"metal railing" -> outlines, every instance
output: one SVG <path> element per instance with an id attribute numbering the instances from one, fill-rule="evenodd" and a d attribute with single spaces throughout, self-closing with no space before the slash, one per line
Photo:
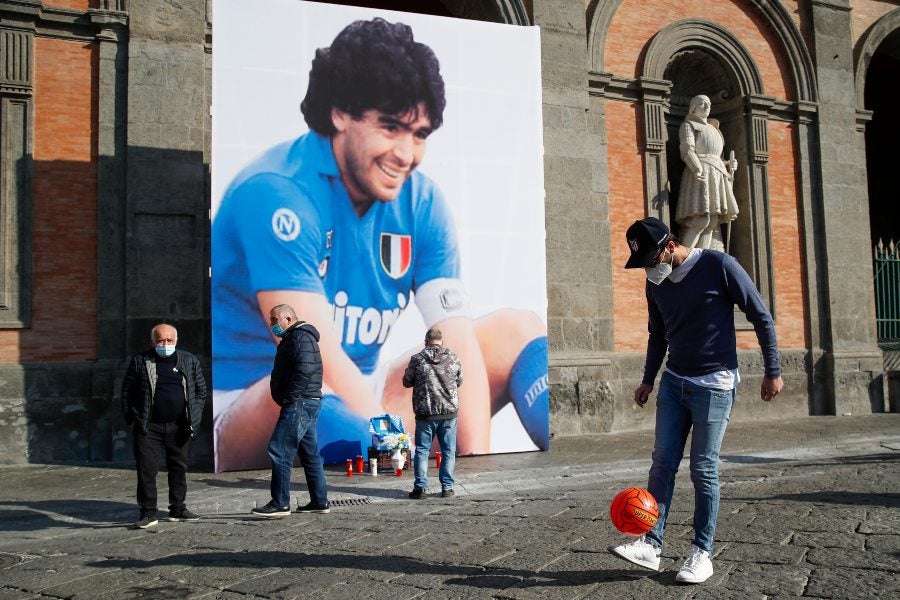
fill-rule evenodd
<path id="1" fill-rule="evenodd" d="M 879 347 L 885 350 L 900 350 L 900 246 L 891 239 L 885 245 L 880 238 L 874 249 L 874 282 L 876 301 L 876 312 L 878 343 Z"/>

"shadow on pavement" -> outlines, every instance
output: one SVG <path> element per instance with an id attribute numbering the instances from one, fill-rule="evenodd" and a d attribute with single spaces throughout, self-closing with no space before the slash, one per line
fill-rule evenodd
<path id="1" fill-rule="evenodd" d="M 137 513 L 136 505 L 113 501 L 91 500 L 48 500 L 33 502 L 0 502 L 0 531 L 31 531 L 57 527 L 80 528 L 78 527 L 119 526 L 123 523 L 134 521 Z M 122 522 L 117 524 L 111 522 L 117 520 Z"/>
<path id="2" fill-rule="evenodd" d="M 775 500 L 781 500 L 791 502 L 801 502 L 816 503 L 839 504 L 853 506 L 874 506 L 890 508 L 900 508 L 900 494 L 894 493 L 866 493 L 832 490 L 827 491 L 789 494 L 781 494 L 764 498 L 732 498 L 732 500 L 764 501 Z"/>
<path id="3" fill-rule="evenodd" d="M 405 498 L 414 485 L 411 477 L 406 477 L 409 486 L 401 489 L 372 487 L 369 483 L 372 478 L 356 476 L 360 484 L 328 484 L 328 494 L 342 493 L 362 496 L 377 497 L 390 499 Z M 213 488 L 260 490 L 269 491 L 270 487 L 269 475 L 267 473 L 265 478 L 241 478 L 233 480 L 213 479 L 199 479 L 195 482 Z M 297 478 L 295 473 L 291 488 L 292 495 L 298 492 L 308 493 L 308 489 L 304 482 L 302 470 Z M 387 475 L 382 479 L 388 479 Z"/>
<path id="4" fill-rule="evenodd" d="M 427 574 L 452 577 L 444 583 L 480 588 L 501 589 L 513 587 L 552 587 L 575 586 L 598 582 L 627 581 L 650 578 L 658 579 L 660 583 L 674 583 L 674 574 L 664 573 L 649 576 L 648 572 L 622 569 L 559 571 L 545 570 L 538 572 L 531 570 L 452 565 L 433 563 L 403 556 L 392 556 L 348 554 L 323 554 L 319 555 L 278 551 L 252 551 L 248 552 L 207 552 L 174 555 L 153 560 L 123 559 L 106 559 L 86 564 L 101 569 L 118 568 L 125 570 L 173 566 L 198 567 L 210 567 L 307 568 L 391 571 L 403 574 Z"/>
<path id="5" fill-rule="evenodd" d="M 196 481 L 210 487 L 233 489 L 264 489 L 268 490 L 270 486 L 269 476 L 267 473 L 265 478 L 256 478 L 258 477 L 248 478 L 244 477 L 232 480 L 220 479 L 209 479 L 205 478 L 197 479 Z"/>
<path id="6" fill-rule="evenodd" d="M 397 489 L 395 488 L 378 488 L 363 486 L 333 485 L 329 484 L 328 489 L 329 493 L 341 493 L 354 494 L 366 496 L 393 499 L 399 498 L 408 499 L 408 494 L 413 488 L 412 480 L 410 478 L 408 488 Z"/>
<path id="7" fill-rule="evenodd" d="M 809 463 L 818 466 L 835 466 L 858 465 L 870 465 L 878 463 L 893 463 L 900 462 L 900 452 L 893 452 L 891 453 L 868 454 L 866 455 L 842 457 L 822 460 L 814 460 Z"/>
<path id="8" fill-rule="evenodd" d="M 768 457 L 764 457 L 744 455 L 721 455 L 720 458 L 722 462 L 727 462 L 741 464 L 770 464 L 784 462 L 790 462 L 790 459 Z"/>

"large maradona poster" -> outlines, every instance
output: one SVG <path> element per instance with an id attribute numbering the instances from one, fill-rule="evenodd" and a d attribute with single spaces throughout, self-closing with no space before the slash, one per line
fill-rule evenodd
<path id="1" fill-rule="evenodd" d="M 401 384 L 410 355 L 420 350 L 428 327 L 441 329 L 445 345 L 460 356 L 463 382 L 459 390 L 458 455 L 547 449 L 549 440 L 540 60 L 539 29 L 289 0 L 216 0 L 213 9 L 212 267 L 213 395 L 216 471 L 267 467 L 266 447 L 279 411 L 268 388 L 278 338 L 270 330 L 269 311 L 286 303 L 318 330 L 324 373 L 317 441 L 327 464 L 366 453 L 370 443 L 369 418 L 385 413 L 400 415 L 409 434 L 415 427 L 410 391 Z"/>

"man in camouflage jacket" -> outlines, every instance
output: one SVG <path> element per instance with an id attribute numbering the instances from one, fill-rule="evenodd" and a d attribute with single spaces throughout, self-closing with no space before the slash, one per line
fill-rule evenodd
<path id="1" fill-rule="evenodd" d="M 428 461 L 433 438 L 437 437 L 442 455 L 439 471 L 439 478 L 442 488 L 441 497 L 453 496 L 453 470 L 455 462 L 457 415 L 459 406 L 458 389 L 462 382 L 461 364 L 457 355 L 443 346 L 441 330 L 429 329 L 426 335 L 424 349 L 411 357 L 403 377 L 403 386 L 413 388 L 413 410 L 416 416 L 415 439 L 416 446 L 414 464 L 415 475 L 414 490 L 409 494 L 410 498 L 421 499 L 425 497 Z"/>

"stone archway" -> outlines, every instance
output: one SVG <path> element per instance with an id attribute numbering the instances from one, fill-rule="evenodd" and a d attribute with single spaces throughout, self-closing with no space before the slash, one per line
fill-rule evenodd
<path id="1" fill-rule="evenodd" d="M 769 28 L 777 37 L 786 55 L 791 73 L 796 101 L 804 103 L 816 102 L 818 98 L 814 66 L 802 36 L 788 11 L 780 3 L 767 0 L 748 0 L 749 4 L 763 17 Z M 604 56 L 606 39 L 611 21 L 624 0 L 591 0 L 586 10 L 588 46 L 588 56 L 589 72 L 603 73 L 605 61 Z"/>
<path id="2" fill-rule="evenodd" d="M 897 284 L 895 270 L 891 269 L 893 253 L 890 249 L 900 244 L 900 206 L 897 202 L 895 147 L 900 135 L 900 114 L 897 110 L 895 83 L 900 77 L 900 8 L 886 15 L 872 26 L 862 41 L 856 66 L 858 108 L 872 117 L 865 130 L 865 142 L 869 221 L 872 244 L 876 246 L 875 281 L 874 285 L 878 344 L 883 351 L 885 379 L 891 410 L 897 412 L 900 398 L 900 347 L 898 343 L 898 330 L 893 320 L 897 315 L 898 305 L 895 291 Z"/>
<path id="3" fill-rule="evenodd" d="M 678 229 L 673 219 L 683 167 L 679 150 L 678 129 L 685 117 L 690 99 L 699 93 L 709 96 L 713 104 L 712 117 L 718 119 L 726 142 L 726 152 L 733 151 L 740 167 L 735 175 L 735 191 L 741 215 L 730 227 L 719 233 L 719 239 L 728 244 L 728 250 L 752 276 L 762 294 L 773 308 L 775 298 L 771 262 L 771 239 L 768 194 L 768 172 L 767 109 L 774 100 L 765 96 L 760 73 L 749 51 L 724 27 L 707 21 L 691 19 L 670 24 L 655 35 L 646 47 L 641 73 L 641 81 L 645 86 L 643 97 L 645 146 L 644 161 L 648 212 L 655 213 Z"/>
<path id="4" fill-rule="evenodd" d="M 872 26 L 860 44 L 856 66 L 856 76 L 858 107 L 871 113 L 871 120 L 865 130 L 870 227 L 873 243 L 877 243 L 880 239 L 887 243 L 889 239 L 900 242 L 900 206 L 896 201 L 895 152 L 896 142 L 900 135 L 900 114 L 897 110 L 897 100 L 894 91 L 895 83 L 900 77 L 900 9 L 896 9 L 883 17 Z"/>

